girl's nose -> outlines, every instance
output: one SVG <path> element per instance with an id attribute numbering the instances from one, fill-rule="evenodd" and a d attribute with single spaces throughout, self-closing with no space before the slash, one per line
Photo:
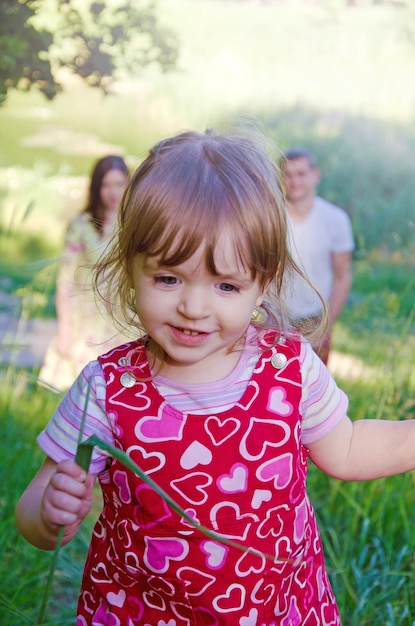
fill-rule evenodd
<path id="1" fill-rule="evenodd" d="M 178 306 L 178 310 L 180 314 L 189 319 L 201 319 L 207 317 L 209 314 L 209 303 L 207 294 L 201 289 L 187 289 L 182 292 Z"/>

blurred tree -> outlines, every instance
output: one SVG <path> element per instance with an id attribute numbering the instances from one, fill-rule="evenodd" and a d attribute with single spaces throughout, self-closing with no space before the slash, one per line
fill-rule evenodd
<path id="1" fill-rule="evenodd" d="M 175 34 L 159 25 L 155 12 L 155 1 L 149 0 L 0 0 L 0 105 L 4 102 L 11 87 L 28 91 L 33 85 L 38 88 L 51 100 L 61 88 L 57 78 L 59 67 L 66 67 L 93 86 L 101 88 L 106 92 L 113 81 L 120 76 L 138 72 L 142 68 L 152 63 L 157 63 L 164 72 L 175 66 L 178 55 L 178 43 Z"/>
<path id="2" fill-rule="evenodd" d="M 10 0 L 0 0 L 0 105 L 4 102 L 9 88 L 16 87 L 23 89 L 29 89 L 32 84 L 36 84 L 48 98 L 52 98 L 56 95 L 58 87 L 53 78 L 50 65 L 46 55 L 53 39 L 52 35 L 45 31 L 37 31 L 30 25 L 30 21 L 34 14 L 33 3 Z"/>

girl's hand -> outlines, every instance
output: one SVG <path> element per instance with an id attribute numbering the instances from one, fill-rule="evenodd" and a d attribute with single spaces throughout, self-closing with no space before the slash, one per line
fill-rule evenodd
<path id="1" fill-rule="evenodd" d="M 93 498 L 92 490 L 95 477 L 87 474 L 74 461 L 65 460 L 57 464 L 55 470 L 51 475 L 43 496 L 41 507 L 41 518 L 46 527 L 55 533 L 59 526 L 78 527 L 91 509 Z"/>
<path id="2" fill-rule="evenodd" d="M 47 456 L 44 462 L 33 479 L 20 498 L 16 508 L 16 524 L 23 537 L 33 545 L 41 549 L 54 550 L 60 526 L 64 526 L 62 545 L 67 544 L 77 532 L 82 521 L 91 509 L 93 498 L 93 486 L 96 476 L 88 475 L 74 461 L 66 460 L 57 463 Z"/>

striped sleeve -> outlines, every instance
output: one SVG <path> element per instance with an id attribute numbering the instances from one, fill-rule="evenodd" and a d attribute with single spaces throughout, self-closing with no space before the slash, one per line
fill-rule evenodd
<path id="1" fill-rule="evenodd" d="M 106 385 L 102 369 L 98 361 L 93 361 L 85 367 L 59 404 L 46 427 L 40 434 L 37 439 L 38 444 L 43 451 L 57 463 L 66 458 L 75 459 L 79 433 L 89 385 L 90 389 L 86 413 L 83 440 L 94 434 L 109 444 L 114 445 L 114 440 L 112 431 L 105 408 Z M 95 447 L 93 451 L 89 473 L 98 474 L 106 468 L 107 455 L 100 451 Z"/>
<path id="2" fill-rule="evenodd" d="M 301 410 L 303 418 L 302 423 L 302 444 L 307 445 L 320 439 L 330 432 L 341 420 L 347 414 L 348 406 L 348 399 L 346 395 L 337 385 L 327 368 L 311 348 L 310 344 L 304 341 L 301 345 L 300 361 L 303 383 Z"/>

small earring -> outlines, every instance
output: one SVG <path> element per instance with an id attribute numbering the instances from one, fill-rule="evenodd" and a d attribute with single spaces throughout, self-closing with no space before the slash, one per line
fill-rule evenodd
<path id="1" fill-rule="evenodd" d="M 263 307 L 259 306 L 255 306 L 252 313 L 251 318 L 251 323 L 255 324 L 262 325 L 267 321 L 268 315 L 266 311 Z"/>

